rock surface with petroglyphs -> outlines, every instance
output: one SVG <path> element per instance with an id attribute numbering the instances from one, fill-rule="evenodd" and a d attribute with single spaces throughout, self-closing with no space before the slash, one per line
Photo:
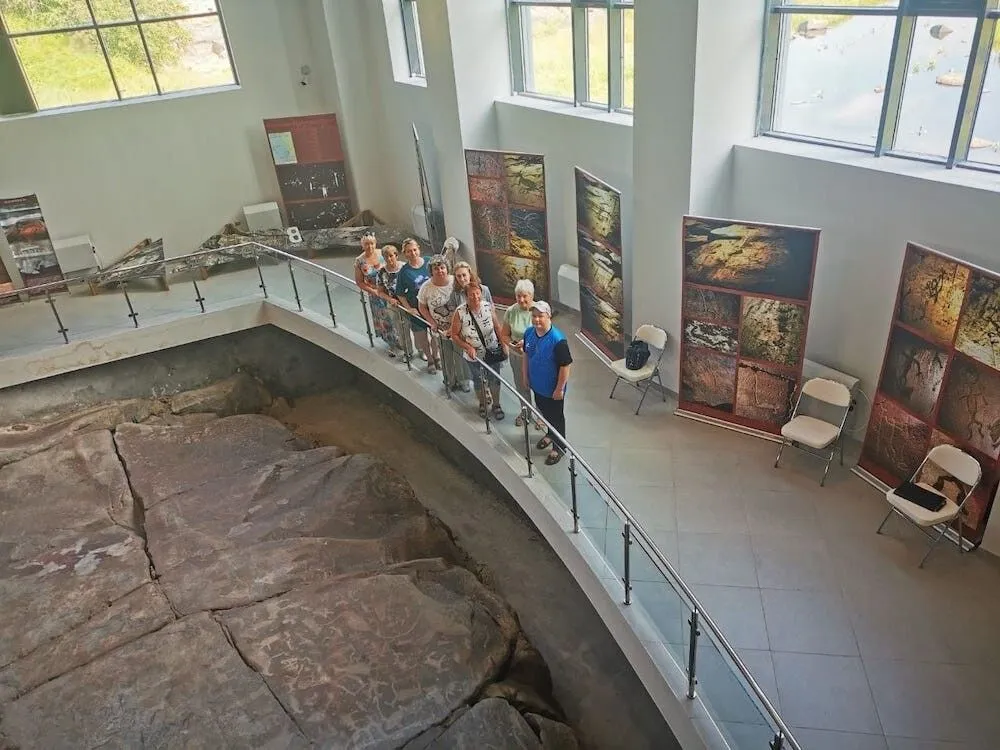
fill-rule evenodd
<path id="1" fill-rule="evenodd" d="M 271 403 L 259 386 L 237 377 L 230 384 L 166 399 L 111 405 L 3 431 L 9 462 L 0 468 L 0 745 L 19 748 L 180 746 L 289 748 L 550 747 L 548 738 L 574 739 L 553 696 L 547 667 L 525 637 L 511 607 L 469 570 L 475 568 L 445 527 L 424 509 L 405 478 L 379 459 L 306 443 L 269 416 L 237 413 Z M 200 406 L 235 415 L 213 418 L 196 411 Z"/>

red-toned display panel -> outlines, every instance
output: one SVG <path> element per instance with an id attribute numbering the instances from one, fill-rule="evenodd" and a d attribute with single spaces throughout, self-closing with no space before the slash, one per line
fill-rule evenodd
<path id="1" fill-rule="evenodd" d="M 790 415 L 802 371 L 814 271 L 820 230 L 697 217 L 683 218 L 683 280 L 679 410 L 726 423 L 777 435 Z"/>
<path id="2" fill-rule="evenodd" d="M 502 304 L 512 304 L 514 300 L 514 286 L 519 279 L 529 279 L 535 284 L 535 299 L 549 300 L 550 288 L 544 157 L 540 155 L 487 151 L 465 150 L 477 268 L 479 276 L 490 289 L 494 299 Z"/>
<path id="3" fill-rule="evenodd" d="M 1000 276 L 918 245 L 910 244 L 907 248 L 881 375 L 858 467 L 894 488 L 911 476 L 931 447 L 944 443 L 956 445 L 975 457 L 983 468 L 983 480 L 962 511 L 963 535 L 974 543 L 982 541 L 1000 471 L 997 466 L 1000 455 Z M 961 490 L 957 483 L 941 477 L 937 467 L 927 466 L 922 479 L 955 499 Z"/>
<path id="4" fill-rule="evenodd" d="M 338 124 L 335 114 L 326 114 L 265 120 L 264 123 L 284 205 L 288 224 L 307 230 L 337 227 L 354 214 L 346 172 L 346 161 L 342 148 Z"/>

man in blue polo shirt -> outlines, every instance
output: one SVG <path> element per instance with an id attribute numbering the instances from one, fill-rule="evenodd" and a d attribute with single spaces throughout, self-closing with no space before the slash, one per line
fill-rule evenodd
<path id="1" fill-rule="evenodd" d="M 534 395 L 536 406 L 548 423 L 564 438 L 566 433 L 564 409 L 564 402 L 572 359 L 567 339 L 564 334 L 551 324 L 551 306 L 543 301 L 535 301 L 530 308 L 532 326 L 525 331 L 523 366 L 524 378 L 531 388 Z M 544 462 L 548 465 L 554 465 L 561 460 L 565 446 L 559 436 L 550 430 L 537 444 L 538 449 L 548 449 L 549 453 Z"/>

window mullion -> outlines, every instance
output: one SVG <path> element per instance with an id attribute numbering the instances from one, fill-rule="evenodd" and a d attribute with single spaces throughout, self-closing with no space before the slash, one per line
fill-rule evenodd
<path id="1" fill-rule="evenodd" d="M 959 105 L 955 129 L 947 164 L 950 169 L 955 163 L 967 160 L 973 136 L 975 122 L 984 86 L 994 38 L 996 23 L 994 18 L 980 18 L 974 37 L 964 85 Z"/>
<path id="2" fill-rule="evenodd" d="M 588 61 L 588 50 L 586 9 L 575 4 L 571 7 L 574 87 L 574 104 L 578 105 L 589 100 Z"/>
<path id="3" fill-rule="evenodd" d="M 131 9 L 136 19 L 136 25 L 144 51 L 157 92 L 157 95 L 162 95 L 162 91 L 155 67 L 153 63 L 143 28 L 143 24 L 139 20 L 135 0 L 129 0 Z M 232 50 L 229 49 L 230 60 L 232 60 Z"/>
<path id="4" fill-rule="evenodd" d="M 511 57 L 512 80 L 514 92 L 523 93 L 533 87 L 533 61 L 530 43 L 531 22 L 530 15 L 526 20 L 522 7 L 512 3 L 508 3 L 509 42 Z"/>
<path id="5" fill-rule="evenodd" d="M 879 132 L 875 149 L 875 156 L 881 156 L 892 149 L 896 136 L 911 51 L 916 23 L 916 16 L 897 16 L 884 96 Z"/>
<path id="6" fill-rule="evenodd" d="M 101 31 L 98 27 L 96 16 L 93 9 L 91 0 L 86 0 L 86 4 L 92 23 L 94 32 L 97 37 L 110 77 L 116 92 L 116 97 L 120 102 L 123 98 L 119 84 L 109 56 L 105 42 Z"/>
<path id="7" fill-rule="evenodd" d="M 608 38 L 608 111 L 611 112 L 621 109 L 623 105 L 623 33 L 622 11 L 620 7 L 614 7 L 613 0 L 608 0 L 607 20 Z"/>
<path id="8" fill-rule="evenodd" d="M 787 34 L 782 35 L 783 19 L 781 14 L 774 13 L 772 9 L 779 0 L 766 0 L 765 14 L 765 31 L 760 70 L 760 81 L 758 91 L 758 115 L 756 135 L 774 130 L 774 120 L 775 106 L 780 94 L 781 86 L 780 75 L 783 50 L 787 43 Z"/>
<path id="9" fill-rule="evenodd" d="M 38 109 L 32 92 L 25 77 L 11 39 L 7 36 L 2 18 L 0 18 L 0 116 L 36 113 Z"/>

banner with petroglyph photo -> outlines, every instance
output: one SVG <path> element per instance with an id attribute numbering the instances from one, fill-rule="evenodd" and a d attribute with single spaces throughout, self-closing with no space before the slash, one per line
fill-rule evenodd
<path id="1" fill-rule="evenodd" d="M 895 487 L 911 476 L 932 446 L 952 443 L 977 459 L 983 470 L 983 481 L 962 510 L 963 536 L 975 545 L 983 539 L 1000 468 L 1000 276 L 926 247 L 913 244 L 907 246 L 882 369 L 857 471 L 863 479 Z M 944 478 L 935 466 L 925 466 L 921 479 L 955 499 L 962 490 L 956 481 Z"/>
<path id="2" fill-rule="evenodd" d="M 622 254 L 621 192 L 578 167 L 575 170 L 575 190 L 580 287 L 581 335 L 610 359 L 622 359 L 625 351 L 625 309 Z"/>
<path id="3" fill-rule="evenodd" d="M 514 300 L 514 285 L 522 278 L 530 279 L 535 284 L 535 299 L 550 300 L 550 283 L 544 162 L 542 155 L 475 150 L 465 150 L 477 270 L 481 279 L 490 289 L 494 299 L 501 304 L 512 304 Z"/>
<path id="4" fill-rule="evenodd" d="M 775 436 L 791 414 L 801 378 L 819 233 L 816 229 L 685 216 L 682 235 L 683 276 L 679 414 Z"/>
<path id="5" fill-rule="evenodd" d="M 36 194 L 8 199 L 0 199 L 0 231 L 5 235 L 13 260 L 25 289 L 29 294 L 34 287 L 64 280 L 64 276 L 50 239 L 49 232 Z M 13 285 L 10 273 L 4 272 L 0 281 L 0 290 L 10 291 Z M 49 291 L 64 290 L 64 286 Z"/>

